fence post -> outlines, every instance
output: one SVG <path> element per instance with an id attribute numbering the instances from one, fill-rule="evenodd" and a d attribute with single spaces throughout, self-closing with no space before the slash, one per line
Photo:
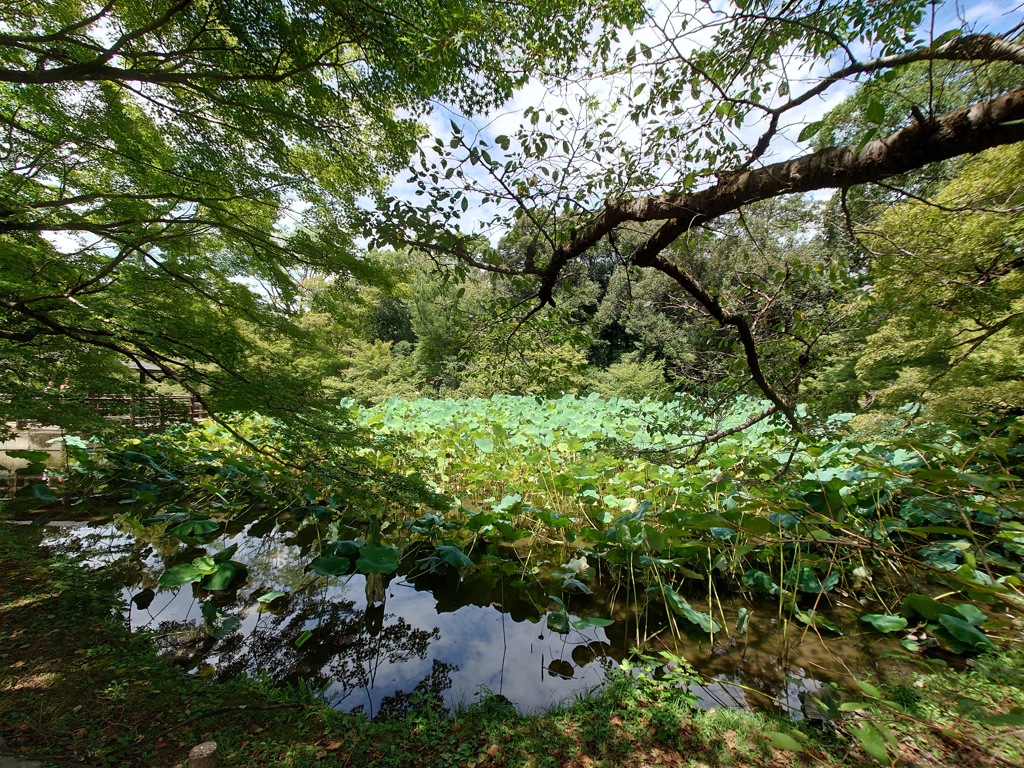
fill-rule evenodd
<path id="1" fill-rule="evenodd" d="M 216 768 L 216 759 L 217 743 L 213 741 L 208 741 L 200 744 L 190 750 L 188 760 L 188 768 Z"/>

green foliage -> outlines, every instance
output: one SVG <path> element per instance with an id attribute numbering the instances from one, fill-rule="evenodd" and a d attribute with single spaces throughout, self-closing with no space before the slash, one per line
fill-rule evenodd
<path id="1" fill-rule="evenodd" d="M 472 397 L 500 393 L 557 396 L 565 392 L 577 393 L 585 388 L 586 349 L 592 339 L 580 326 L 573 301 L 556 309 L 547 308 L 534 316 L 529 323 L 522 323 L 518 312 L 524 303 L 513 280 L 484 280 L 426 260 L 414 254 L 401 255 L 407 280 L 401 287 L 410 321 L 410 347 L 400 343 L 394 347 L 396 363 L 387 364 L 381 343 L 353 342 L 345 366 L 343 391 L 363 401 L 378 402 L 391 394 L 408 395 L 413 389 Z"/>
<path id="2" fill-rule="evenodd" d="M 696 234 L 671 248 L 673 261 L 692 275 L 730 312 L 758 318 L 758 346 L 763 365 L 787 378 L 795 374 L 794 367 L 808 365 L 819 335 L 838 321 L 831 304 L 844 287 L 820 235 L 821 206 L 805 197 L 749 205 L 741 215 L 722 216 L 713 232 Z M 743 378 L 744 353 L 731 330 L 708 320 L 706 311 L 673 280 L 662 273 L 619 267 L 611 274 L 594 320 L 603 329 L 619 323 L 634 339 L 639 355 L 621 358 L 620 363 L 637 363 L 644 358 L 660 361 L 679 388 L 706 396 L 725 390 L 732 397 Z M 594 391 L 615 395 L 609 373 L 596 373 Z M 660 397 L 663 385 L 650 392 L 635 391 L 631 397 Z M 654 376 L 652 370 L 641 372 L 618 368 L 622 375 Z M 623 247 L 631 245 L 626 237 Z"/>
<path id="3" fill-rule="evenodd" d="M 575 394 L 585 387 L 586 355 L 577 348 L 568 344 L 549 345 L 538 339 L 534 333 L 526 332 L 511 339 L 509 345 L 503 349 L 500 343 L 492 349 L 476 354 L 463 371 L 458 393 L 464 397 L 487 396 L 495 393 L 532 394 L 542 397 L 557 397 L 565 393 Z"/>
<path id="4" fill-rule="evenodd" d="M 645 359 L 634 353 L 629 353 L 616 362 L 604 369 L 592 368 L 587 377 L 587 388 L 604 396 L 638 400 L 645 398 L 656 400 L 667 400 L 672 393 L 670 384 L 666 381 L 663 362 L 653 359 Z"/>
<path id="5" fill-rule="evenodd" d="M 360 548 L 356 566 L 360 572 L 370 574 L 389 574 L 397 570 L 400 556 L 399 551 L 392 547 L 367 544 Z"/>
<path id="6" fill-rule="evenodd" d="M 700 680 L 700 676 L 685 659 L 669 651 L 662 651 L 656 654 L 637 654 L 639 663 L 626 659 L 620 665 L 620 670 L 636 682 L 629 692 L 630 698 L 643 705 L 663 707 L 666 711 L 661 714 L 662 722 L 673 721 L 676 730 L 689 712 L 696 708 L 699 698 L 689 691 L 689 687 Z M 670 731 L 663 728 L 659 736 L 665 739 Z"/>
<path id="7" fill-rule="evenodd" d="M 1014 146 L 987 151 L 966 163 L 958 175 L 939 190 L 933 206 L 910 199 L 882 214 L 865 243 L 876 253 L 871 271 L 872 291 L 867 310 L 885 319 L 868 338 L 856 364 L 856 374 L 867 388 L 873 405 L 893 409 L 907 402 L 924 402 L 929 412 L 944 420 L 983 416 L 996 417 L 1019 411 L 1024 405 L 1019 372 L 1024 354 L 1021 344 L 1024 312 L 1024 279 L 1017 264 L 1024 234 L 1019 216 L 997 210 L 1011 211 L 1023 201 L 1018 181 L 1024 170 L 1024 149 Z"/>
<path id="8" fill-rule="evenodd" d="M 418 371 L 413 357 L 408 351 L 408 342 L 400 342 L 401 348 L 389 341 L 369 342 L 354 338 L 346 346 L 343 367 L 334 383 L 335 390 L 343 396 L 355 398 L 362 402 L 376 403 L 391 397 L 414 396 L 417 392 Z"/>
<path id="9" fill-rule="evenodd" d="M 721 625 L 712 619 L 708 613 L 697 611 L 680 595 L 669 587 L 665 586 L 662 590 L 667 605 L 672 611 L 711 635 L 721 631 Z"/>
<path id="10" fill-rule="evenodd" d="M 877 630 L 884 633 L 888 633 L 905 629 L 907 625 L 907 619 L 898 616 L 874 614 L 866 614 L 861 617 L 861 620 L 869 623 Z"/>
<path id="11" fill-rule="evenodd" d="M 473 332 L 477 323 L 465 297 L 470 286 L 456 286 L 419 272 L 411 283 L 412 298 L 407 301 L 416 342 L 413 358 L 421 378 L 436 390 L 452 390 L 458 387 L 462 370 L 475 347 L 472 343 Z"/>
<path id="12" fill-rule="evenodd" d="M 715 423 L 692 402 L 608 401 L 594 396 L 544 401 L 504 396 L 483 400 L 392 400 L 361 413 L 360 422 L 385 434 L 403 434 L 429 470 L 426 477 L 438 491 L 466 501 L 461 518 L 446 518 L 444 536 L 465 535 L 478 546 L 542 539 L 571 546 L 586 541 L 586 558 L 614 579 L 630 585 L 695 627 L 711 634 L 723 631 L 711 612 L 698 610 L 687 591 L 695 583 L 726 582 L 775 599 L 793 619 L 819 631 L 843 633 L 827 608 L 840 590 L 877 598 L 888 570 L 898 563 L 963 598 L 957 606 L 913 594 L 905 598 L 903 617 L 876 612 L 863 620 L 886 633 L 924 633 L 935 641 L 907 640 L 909 649 L 920 652 L 936 645 L 957 652 L 983 650 L 986 614 L 973 607 L 978 601 L 1016 598 L 1021 585 L 1020 502 L 1016 488 L 1018 426 L 985 440 L 932 426 L 918 443 L 912 433 L 884 442 L 863 442 L 827 432 L 794 445 L 781 425 L 765 421 L 698 451 L 683 467 L 664 463 L 665 451 L 687 445 Z M 742 422 L 760 404 L 740 401 L 720 426 Z M 567 566 L 553 576 L 577 583 L 577 571 Z M 435 527 L 415 522 L 412 526 L 431 536 Z M 562 627 L 565 615 L 549 614 Z"/>
<path id="13" fill-rule="evenodd" d="M 70 449 L 71 471 L 63 480 L 65 493 L 82 494 L 108 493 L 118 498 L 139 517 L 143 525 L 163 526 L 167 535 L 192 543 L 210 540 L 229 520 L 260 510 L 288 510 L 291 515 L 327 520 L 345 515 L 366 519 L 391 505 L 429 503 L 442 510 L 449 502 L 426 489 L 418 477 L 393 471 L 393 465 L 403 449 L 395 440 L 372 434 L 351 424 L 347 410 L 337 409 L 334 422 L 321 424 L 330 437 L 327 448 L 315 441 L 295 445 L 302 438 L 274 420 L 253 417 L 231 421 L 228 426 L 210 422 L 179 427 L 165 433 L 108 445 L 96 444 Z M 363 447 L 339 449 L 334 435 L 345 429 L 345 441 Z M 213 562 L 221 563 L 233 552 L 230 548 L 213 556 Z M 376 454 L 368 460 L 365 448 L 375 444 Z M 293 455 L 305 457 L 307 464 L 292 464 Z M 402 462 L 413 467 L 417 459 L 405 455 Z M 356 550 L 343 550 L 345 556 L 357 554 Z"/>
<path id="14" fill-rule="evenodd" d="M 555 632 L 569 632 L 574 625 L 564 603 L 572 594 L 588 594 L 591 569 L 629 596 L 638 614 L 660 605 L 672 631 L 717 634 L 728 631 L 715 604 L 718 589 L 735 589 L 775 602 L 780 616 L 822 633 L 841 635 L 850 629 L 830 608 L 853 594 L 874 609 L 864 620 L 885 633 L 899 633 L 908 652 L 976 653 L 990 648 L 1005 626 L 989 620 L 988 603 L 1018 604 L 1024 579 L 1024 509 L 1018 489 L 1020 426 L 1009 423 L 1004 433 L 980 438 L 933 426 L 925 442 L 911 432 L 895 440 L 864 442 L 828 430 L 795 443 L 784 425 L 767 419 L 709 445 L 699 439 L 708 430 L 743 423 L 763 405 L 739 399 L 725 419 L 704 413 L 693 399 L 637 402 L 594 396 L 553 400 L 508 396 L 462 400 L 389 400 L 375 407 L 341 411 L 364 436 L 341 464 L 290 465 L 272 457 L 281 427 L 264 419 L 238 422 L 246 443 L 218 425 L 181 430 L 96 454 L 76 447 L 70 485 L 58 486 L 63 496 L 82 488 L 119 498 L 144 525 L 162 526 L 164 534 L 200 547 L 221 527 L 255 519 L 248 535 L 268 533 L 287 520 L 316 546 L 308 569 L 320 576 L 452 571 L 498 562 L 538 584 L 530 552 L 555 545 L 574 555 L 544 582 L 562 590 L 546 620 Z M 197 582 L 209 589 L 232 589 L 246 576 L 228 549 L 170 562 L 163 586 Z M 917 582 L 943 592 L 941 599 L 903 591 L 907 572 Z M 687 456 L 685 463 L 665 463 L 673 455 Z M 902 617 L 889 615 L 902 598 Z M 356 466 L 364 473 L 356 483 L 350 474 Z"/>
<path id="15" fill-rule="evenodd" d="M 547 7 L 480 5 L 473 3 L 330 3 L 220 0 L 210 3 L 129 0 L 96 8 L 81 2 L 11 3 L 0 43 L 0 117 L 5 127 L 5 150 L 0 169 L 0 289 L 3 311 L 0 345 L 6 410 L 16 416 L 76 428 L 102 423 L 83 401 L 91 394 L 136 394 L 124 361 L 144 361 L 219 412 L 308 413 L 326 400 L 324 367 L 315 352 L 325 336 L 303 324 L 303 277 L 336 276 L 338 285 L 386 283 L 377 264 L 361 254 L 354 241 L 362 216 L 358 202 L 381 191 L 414 150 L 423 130 L 411 119 L 436 98 L 473 110 L 502 104 L 535 66 L 563 67 L 574 60 L 592 25 L 636 17 L 635 7 L 571 2 Z"/>

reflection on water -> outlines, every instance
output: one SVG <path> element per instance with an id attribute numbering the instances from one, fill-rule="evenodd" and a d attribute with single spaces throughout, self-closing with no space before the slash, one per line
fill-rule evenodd
<path id="1" fill-rule="evenodd" d="M 354 575 L 324 579 L 305 571 L 304 541 L 273 535 L 252 537 L 240 532 L 213 543 L 210 552 L 238 543 L 235 559 L 248 565 L 248 580 L 235 592 L 210 594 L 196 584 L 170 589 L 157 586 L 164 569 L 205 553 L 144 529 L 129 532 L 112 523 L 53 528 L 49 539 L 85 552 L 89 566 L 113 566 L 124 574 L 124 603 L 132 629 L 151 631 L 159 647 L 191 671 L 225 677 L 246 673 L 278 683 L 298 683 L 320 691 L 337 708 L 379 718 L 399 714 L 424 701 L 450 708 L 471 703 L 484 691 L 502 695 L 523 712 L 541 710 L 592 689 L 637 645 L 638 626 L 627 609 L 596 588 L 594 596 L 569 604 L 570 613 L 616 618 L 612 626 L 560 634 L 549 629 L 544 619 L 554 588 L 483 562 L 465 574 L 419 574 L 400 571 L 392 577 Z M 800 718 L 802 692 L 817 690 L 824 682 L 848 680 L 848 668 L 865 675 L 880 653 L 882 640 L 865 632 L 830 642 L 790 625 L 788 639 L 781 633 L 772 608 L 754 612 L 746 638 L 721 633 L 713 639 L 697 634 L 661 646 L 687 658 L 710 682 L 694 690 L 705 706 L 770 708 Z M 241 622 L 237 630 L 215 640 L 205 628 L 199 599 L 208 599 Z M 733 627 L 741 601 L 722 603 L 724 622 Z M 275 589 L 287 594 L 265 606 L 255 599 Z M 664 632 L 647 646 L 657 649 Z"/>

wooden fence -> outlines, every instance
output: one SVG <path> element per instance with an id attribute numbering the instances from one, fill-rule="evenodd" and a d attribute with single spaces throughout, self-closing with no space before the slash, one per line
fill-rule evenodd
<path id="1" fill-rule="evenodd" d="M 95 408 L 106 419 L 129 424 L 143 430 L 159 430 L 175 424 L 192 422 L 208 416 L 201 403 L 188 395 L 167 395 L 142 397 L 118 396 L 88 397 L 82 401 L 85 405 Z M 61 428 L 47 425 L 7 422 L 7 427 L 13 434 L 5 441 L 0 441 L 0 482 L 0 488 L 8 481 L 8 491 L 17 491 L 20 475 L 28 483 L 37 481 L 40 475 L 24 475 L 23 470 L 29 463 L 26 459 L 10 457 L 6 452 L 10 450 L 31 450 L 48 454 L 45 466 L 50 467 L 60 467 L 64 459 L 62 438 L 65 433 Z"/>
<path id="2" fill-rule="evenodd" d="M 161 395 L 143 397 L 109 396 L 85 398 L 84 403 L 100 412 L 105 418 L 117 421 L 122 421 L 144 430 L 161 429 L 174 424 L 195 421 L 208 416 L 201 403 L 190 395 Z"/>

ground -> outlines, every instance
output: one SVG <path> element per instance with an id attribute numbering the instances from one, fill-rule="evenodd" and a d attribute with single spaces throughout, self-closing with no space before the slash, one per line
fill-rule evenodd
<path id="1" fill-rule="evenodd" d="M 218 766 L 433 766 L 451 768 L 520 766 L 560 768 L 679 766 L 857 766 L 874 762 L 848 734 L 848 725 L 867 722 L 881 724 L 893 738 L 886 748 L 898 765 L 1019 766 L 1024 758 L 1024 665 L 1024 650 L 1005 651 L 975 660 L 970 671 L 923 674 L 909 685 L 885 687 L 885 703 L 846 715 L 851 721 L 799 726 L 755 713 L 731 711 L 692 712 L 676 689 L 653 681 L 618 680 L 600 695 L 547 714 L 523 717 L 498 696 L 451 715 L 425 701 L 404 720 L 377 722 L 328 710 L 308 691 L 272 688 L 252 679 L 222 683 L 187 675 L 167 658 L 158 657 L 148 636 L 130 633 L 116 608 L 116 586 L 110 574 L 90 572 L 39 547 L 39 528 L 0 524 L 0 754 L 24 761 L 56 765 L 184 766 L 190 748 L 208 739 L 218 742 Z"/>

